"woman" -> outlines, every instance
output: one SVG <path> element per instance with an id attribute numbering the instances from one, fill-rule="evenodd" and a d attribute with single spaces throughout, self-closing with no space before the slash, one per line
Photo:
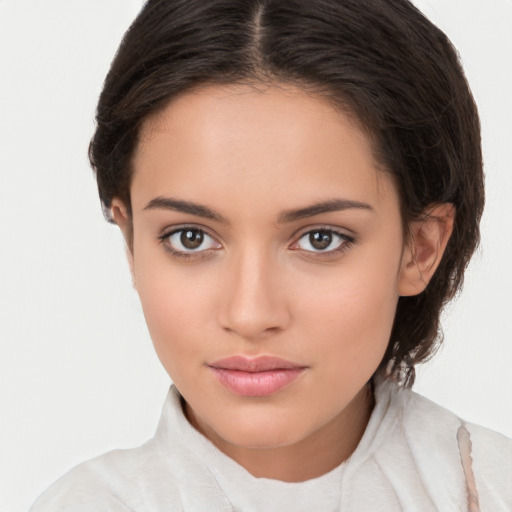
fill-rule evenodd
<path id="1" fill-rule="evenodd" d="M 467 263 L 480 239 L 478 226 L 483 206 L 483 182 L 478 115 L 459 63 L 447 38 L 406 1 L 372 2 L 182 1 L 149 1 L 125 36 L 107 79 L 98 105 L 97 128 L 90 151 L 105 214 L 120 227 L 126 239 L 133 277 L 157 353 L 173 382 L 155 438 L 139 449 L 111 453 L 77 467 L 45 494 L 33 509 L 182 510 L 507 510 L 511 505 L 512 444 L 504 437 L 468 423 L 411 392 L 415 365 L 429 357 L 437 345 L 441 307 L 459 290 Z"/>

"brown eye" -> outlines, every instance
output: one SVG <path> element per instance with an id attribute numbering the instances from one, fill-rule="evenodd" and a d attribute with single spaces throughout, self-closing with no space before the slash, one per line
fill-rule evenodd
<path id="1" fill-rule="evenodd" d="M 321 231 L 317 231 L 309 233 L 309 242 L 314 249 L 319 250 L 325 250 L 331 245 L 333 237 L 331 232 Z"/>
<path id="2" fill-rule="evenodd" d="M 161 239 L 169 248 L 172 251 L 176 253 L 184 253 L 182 254 L 206 251 L 212 249 L 219 249 L 221 246 L 214 238 L 204 231 L 197 228 L 190 227 L 178 229 L 167 235 L 164 235 Z"/>
<path id="3" fill-rule="evenodd" d="M 316 229 L 303 234 L 300 239 L 296 242 L 292 248 L 315 253 L 329 253 L 341 250 L 347 247 L 354 241 L 352 237 L 336 231 L 327 229 Z"/>
<path id="4" fill-rule="evenodd" d="M 194 250 L 199 248 L 203 242 L 204 238 L 204 232 L 197 230 L 188 229 L 190 230 L 182 230 L 180 237 L 180 241 L 184 248 L 191 250 Z"/>

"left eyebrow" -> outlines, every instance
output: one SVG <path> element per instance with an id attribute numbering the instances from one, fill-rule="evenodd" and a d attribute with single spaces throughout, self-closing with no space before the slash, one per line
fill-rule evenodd
<path id="1" fill-rule="evenodd" d="M 293 210 L 289 210 L 282 212 L 279 216 L 278 221 L 281 223 L 287 223 L 325 213 L 354 209 L 373 211 L 373 209 L 369 204 L 357 201 L 342 199 L 332 199 L 327 201 L 316 203 L 306 207 Z"/>

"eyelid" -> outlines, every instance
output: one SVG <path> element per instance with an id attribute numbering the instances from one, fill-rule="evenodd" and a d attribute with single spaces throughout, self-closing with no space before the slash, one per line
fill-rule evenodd
<path id="1" fill-rule="evenodd" d="M 333 233 L 342 237 L 348 239 L 355 241 L 356 235 L 353 231 L 347 228 L 336 226 L 324 224 L 317 224 L 315 225 L 310 225 L 302 227 L 294 232 L 291 236 L 292 239 L 296 241 L 306 234 L 317 231 L 324 231 Z"/>
<path id="2" fill-rule="evenodd" d="M 355 235 L 346 233 L 346 231 L 353 231 L 343 228 L 325 225 L 317 225 L 315 226 L 308 226 L 297 231 L 293 236 L 293 241 L 289 248 L 292 250 L 296 250 L 313 255 L 312 257 L 324 257 L 345 251 L 356 241 Z M 323 250 L 314 251 L 310 251 L 299 248 L 294 248 L 303 237 L 309 234 L 321 231 L 330 233 L 339 237 L 344 241 L 340 246 L 334 249 L 322 251 Z"/>
<path id="3" fill-rule="evenodd" d="M 167 226 L 161 230 L 158 236 L 159 239 L 165 238 L 177 232 L 186 230 L 188 229 L 201 231 L 218 241 L 219 238 L 210 228 L 200 224 L 192 223 L 183 223 L 181 224 Z"/>
<path id="4" fill-rule="evenodd" d="M 193 258 L 200 258 L 205 256 L 212 251 L 220 250 L 223 244 L 219 241 L 219 237 L 211 232 L 209 228 L 199 224 L 188 223 L 170 226 L 163 229 L 162 234 L 158 235 L 158 240 L 165 248 L 172 255 L 178 258 L 186 259 Z M 355 235 L 346 232 L 354 233 L 347 228 L 329 225 L 311 225 L 298 229 L 292 236 L 294 241 L 288 246 L 289 249 L 308 253 L 313 257 L 320 258 L 335 254 L 340 253 L 348 249 L 356 240 Z M 215 241 L 219 247 L 212 247 L 200 250 L 179 250 L 175 249 L 167 242 L 170 236 L 188 229 L 200 231 Z M 303 237 L 311 233 L 322 231 L 335 235 L 343 240 L 340 246 L 334 249 L 313 251 L 294 247 Z"/>
<path id="5" fill-rule="evenodd" d="M 291 238 L 297 239 L 301 236 L 312 231 L 327 231 L 342 235 L 343 236 L 350 237 L 355 239 L 356 235 L 356 232 L 349 228 L 344 226 L 335 225 L 327 223 L 316 223 L 303 226 L 297 229 L 292 233 Z"/>
<path id="6" fill-rule="evenodd" d="M 223 248 L 218 236 L 212 234 L 210 229 L 198 224 L 190 224 L 173 225 L 162 230 L 162 234 L 158 235 L 158 240 L 172 256 L 183 259 L 198 258 L 204 257 L 207 253 Z M 187 230 L 200 231 L 213 240 L 220 247 L 214 247 L 198 250 L 180 250 L 174 249 L 168 241 L 171 236 Z"/>

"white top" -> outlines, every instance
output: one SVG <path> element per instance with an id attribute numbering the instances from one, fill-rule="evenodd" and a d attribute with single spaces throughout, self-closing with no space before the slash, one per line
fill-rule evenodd
<path id="1" fill-rule="evenodd" d="M 183 414 L 177 389 L 171 386 L 155 436 L 139 448 L 113 451 L 78 466 L 59 480 L 33 505 L 30 512 L 258 512 L 284 512 L 387 511 L 512 512 L 512 440 L 492 431 L 462 421 L 452 413 L 409 390 L 400 389 L 390 381 L 376 385 L 376 404 L 362 439 L 351 458 L 326 475 L 302 483 L 290 483 L 254 477 L 234 461 L 225 455 L 190 425 Z"/>

